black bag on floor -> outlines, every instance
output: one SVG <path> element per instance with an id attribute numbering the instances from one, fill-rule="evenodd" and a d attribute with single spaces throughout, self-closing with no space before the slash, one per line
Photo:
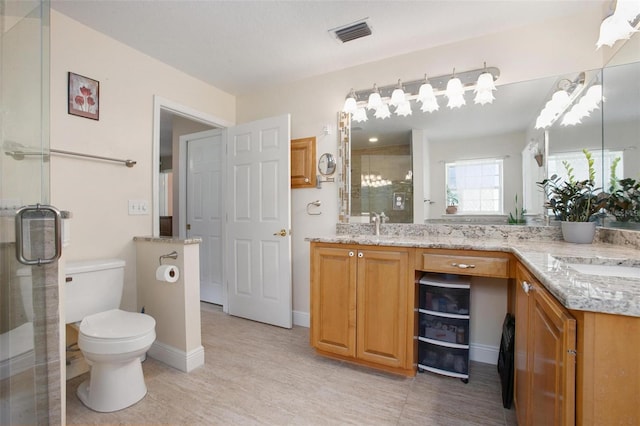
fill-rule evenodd
<path id="1" fill-rule="evenodd" d="M 507 313 L 503 323 L 502 334 L 497 366 L 501 381 L 503 406 L 505 408 L 510 409 L 512 404 L 513 398 L 514 374 L 514 345 L 515 323 L 515 319 L 512 314 Z"/>

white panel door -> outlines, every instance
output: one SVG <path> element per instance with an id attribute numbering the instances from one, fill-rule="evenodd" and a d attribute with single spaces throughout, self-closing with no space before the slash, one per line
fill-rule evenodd
<path id="1" fill-rule="evenodd" d="M 241 125 L 228 129 L 227 209 L 228 213 L 227 231 L 228 311 L 233 315 L 291 329 L 292 320 L 291 255 L 290 220 L 290 118 L 288 114 L 283 116 L 271 118 Z"/>
<path id="2" fill-rule="evenodd" d="M 208 131 L 187 135 L 187 238 L 199 237 L 203 240 L 200 246 L 200 298 L 204 301 L 222 305 L 224 301 L 223 256 L 224 239 L 223 232 L 225 208 L 225 196 L 224 192 L 225 166 L 226 159 L 224 154 L 225 138 L 225 130 L 216 129 Z"/>

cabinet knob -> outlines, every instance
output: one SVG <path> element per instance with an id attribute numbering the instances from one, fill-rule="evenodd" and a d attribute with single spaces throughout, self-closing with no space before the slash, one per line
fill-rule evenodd
<path id="1" fill-rule="evenodd" d="M 532 290 L 533 286 L 529 283 L 526 281 L 522 281 L 521 286 L 525 293 L 527 294 Z"/>
<path id="2" fill-rule="evenodd" d="M 353 257 L 354 256 L 354 252 L 352 251 L 349 252 L 349 257 Z"/>
<path id="3" fill-rule="evenodd" d="M 472 264 L 456 263 L 455 262 L 451 264 L 451 266 L 460 268 L 461 269 L 468 269 L 475 268 L 475 265 Z"/>
<path id="4" fill-rule="evenodd" d="M 358 253 L 358 258 L 363 258 L 364 256 L 365 255 L 361 252 Z"/>

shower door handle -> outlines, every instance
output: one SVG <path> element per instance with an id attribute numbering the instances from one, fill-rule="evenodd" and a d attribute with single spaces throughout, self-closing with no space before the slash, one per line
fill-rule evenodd
<path id="1" fill-rule="evenodd" d="M 17 260 L 21 263 L 27 265 L 43 265 L 52 263 L 56 261 L 60 258 L 62 251 L 61 218 L 61 212 L 53 206 L 38 204 L 22 207 L 16 212 L 15 221 L 16 253 Z M 44 243 L 47 237 L 48 233 L 45 225 L 47 220 L 54 220 L 53 228 L 54 248 L 54 253 L 50 256 L 46 258 L 47 245 Z M 32 239 L 33 221 L 39 221 L 39 225 L 38 234 L 42 236 L 42 244 L 38 241 L 34 243 Z M 31 252 L 29 255 L 25 254 L 26 236 L 28 231 L 28 244 Z M 34 246 L 37 252 L 43 256 L 34 255 Z"/>

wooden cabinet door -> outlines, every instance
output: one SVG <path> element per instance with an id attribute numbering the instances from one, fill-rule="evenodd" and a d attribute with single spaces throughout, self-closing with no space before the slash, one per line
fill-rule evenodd
<path id="1" fill-rule="evenodd" d="M 576 321 L 560 303 L 522 266 L 518 265 L 516 273 L 515 320 L 515 380 L 514 401 L 518 422 L 520 426 L 533 425 L 575 425 Z"/>
<path id="2" fill-rule="evenodd" d="M 291 188 L 307 188 L 316 186 L 316 138 L 313 137 L 291 140 Z"/>
<path id="3" fill-rule="evenodd" d="M 514 358 L 514 406 L 515 406 L 518 424 L 524 426 L 529 424 L 529 412 L 530 390 L 529 371 L 530 371 L 528 351 L 530 300 L 529 295 L 529 289 L 532 284 L 532 278 L 522 266 L 518 265 L 516 273 L 515 306 L 515 335 Z"/>
<path id="4" fill-rule="evenodd" d="M 392 251 L 358 250 L 357 295 L 357 357 L 363 360 L 392 367 L 408 368 L 408 344 L 412 339 L 408 332 L 410 318 L 408 310 L 409 292 L 414 290 L 409 277 L 409 251 L 396 248 Z"/>
<path id="5" fill-rule="evenodd" d="M 538 283 L 534 283 L 533 291 L 529 293 L 533 300 L 530 321 L 529 351 L 530 361 L 531 398 L 530 413 L 532 425 L 575 425 L 575 383 L 576 361 L 575 357 L 576 341 L 576 320 Z"/>
<path id="6" fill-rule="evenodd" d="M 344 356 L 355 357 L 356 353 L 356 286 L 357 250 L 350 248 L 320 247 L 312 246 L 311 270 L 311 328 L 310 333 L 312 346 L 319 350 Z"/>

